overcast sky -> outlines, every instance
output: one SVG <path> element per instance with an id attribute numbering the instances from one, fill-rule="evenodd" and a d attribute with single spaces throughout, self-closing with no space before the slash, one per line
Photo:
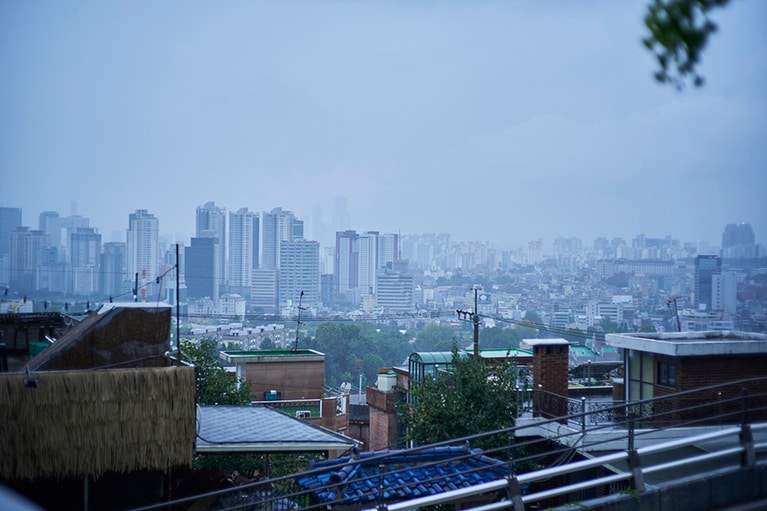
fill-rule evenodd
<path id="1" fill-rule="evenodd" d="M 0 5 L 0 140 L 1 206 L 23 207 L 23 223 L 37 229 L 39 212 L 49 209 L 69 215 L 72 202 L 110 242 L 112 232 L 126 230 L 130 212 L 142 207 L 159 217 L 161 233 L 192 235 L 196 207 L 210 200 L 232 212 L 244 206 L 259 212 L 282 206 L 305 220 L 311 236 L 313 207 L 321 206 L 325 222 L 331 222 L 334 197 L 346 197 L 352 229 L 402 233 L 449 232 L 456 241 L 487 240 L 511 249 L 533 239 L 578 236 L 588 243 L 595 237 L 667 236 L 719 245 L 725 223 L 750 221 L 761 244 L 767 239 L 767 1 L 737 0 L 712 15 L 720 28 L 705 51 L 700 69 L 707 81 L 703 88 L 680 91 L 654 83 L 655 61 L 642 45 L 645 1 L 226 1 L 96 1 L 56 2 L 3 1 Z"/>

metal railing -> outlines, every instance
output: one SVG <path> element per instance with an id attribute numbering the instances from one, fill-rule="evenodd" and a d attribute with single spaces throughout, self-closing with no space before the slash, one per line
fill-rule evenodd
<path id="1" fill-rule="evenodd" d="M 767 408 L 767 381 L 767 377 L 743 380 L 631 403 L 588 403 L 583 400 L 570 400 L 565 407 L 567 416 L 533 418 L 526 412 L 525 423 L 511 428 L 359 459 L 350 459 L 343 465 L 345 473 L 356 473 L 355 482 L 369 489 L 368 494 L 355 496 L 345 492 L 351 487 L 349 479 L 328 477 L 330 468 L 321 468 L 224 489 L 143 508 L 147 510 L 164 508 L 185 510 L 204 497 L 212 502 L 207 509 L 231 510 L 327 509 L 341 504 L 346 509 L 378 508 L 396 511 L 461 502 L 462 509 L 474 506 L 479 510 L 510 508 L 520 511 L 531 505 L 558 505 L 615 492 L 644 492 L 646 478 L 675 478 L 679 466 L 692 467 L 703 462 L 747 467 L 767 457 Z M 449 488 L 447 483 L 483 470 L 468 463 L 478 453 L 468 446 L 482 448 L 482 455 L 497 461 L 505 473 L 494 480 L 398 501 L 386 496 L 406 493 L 420 486 Z M 450 445 L 467 447 L 450 459 L 438 459 L 420 464 L 421 468 L 432 468 L 430 477 L 416 482 L 408 479 L 411 468 L 403 458 Z M 568 399 L 535 391 L 519 400 L 532 404 L 537 399 Z M 658 432 L 679 432 L 682 427 L 684 438 L 657 440 Z M 309 488 L 298 485 L 297 480 L 312 477 L 325 482 Z M 548 434 L 530 436 L 531 424 Z M 663 454 L 673 453 L 674 461 L 659 461 Z M 705 450 L 689 448 L 704 444 Z M 450 462 L 454 469 L 444 471 Z"/>

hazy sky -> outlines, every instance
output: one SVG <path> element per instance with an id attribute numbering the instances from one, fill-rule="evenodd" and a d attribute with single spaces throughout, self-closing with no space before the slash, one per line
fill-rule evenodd
<path id="1" fill-rule="evenodd" d="M 767 1 L 737 0 L 712 15 L 720 27 L 705 51 L 700 69 L 707 80 L 705 88 L 681 91 L 654 83 L 655 61 L 641 44 L 647 0 L 627 1 L 256 1 L 100 1 L 38 2 L 0 1 L 0 143 L 1 205 L 23 208 L 23 223 L 36 228 L 41 210 L 69 213 L 71 201 L 109 241 L 111 231 L 126 230 L 130 212 L 146 208 L 160 219 L 160 232 L 193 234 L 196 207 L 211 200 L 231 211 L 246 207 L 259 212 L 279 206 L 297 212 L 311 234 L 312 208 L 319 204 L 330 223 L 334 196 L 345 196 L 354 229 L 390 232 L 449 232 L 455 240 L 489 240 L 501 247 L 514 247 L 538 238 L 648 235 L 719 244 L 725 223 L 750 221 L 761 244 L 767 239 Z"/>

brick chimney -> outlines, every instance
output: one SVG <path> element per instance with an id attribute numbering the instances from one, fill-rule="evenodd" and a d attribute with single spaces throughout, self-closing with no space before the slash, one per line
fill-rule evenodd
<path id="1" fill-rule="evenodd" d="M 547 418 L 567 416 L 569 342 L 564 339 L 556 338 L 554 339 L 527 339 L 523 341 L 533 349 L 533 388 L 534 392 L 533 407 L 534 416 L 541 416 Z"/>

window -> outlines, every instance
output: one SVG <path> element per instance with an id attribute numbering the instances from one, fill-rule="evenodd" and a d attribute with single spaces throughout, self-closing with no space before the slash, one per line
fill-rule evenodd
<path id="1" fill-rule="evenodd" d="M 657 367 L 657 383 L 661 385 L 670 386 L 676 386 L 676 366 L 666 362 L 658 362 Z"/>

